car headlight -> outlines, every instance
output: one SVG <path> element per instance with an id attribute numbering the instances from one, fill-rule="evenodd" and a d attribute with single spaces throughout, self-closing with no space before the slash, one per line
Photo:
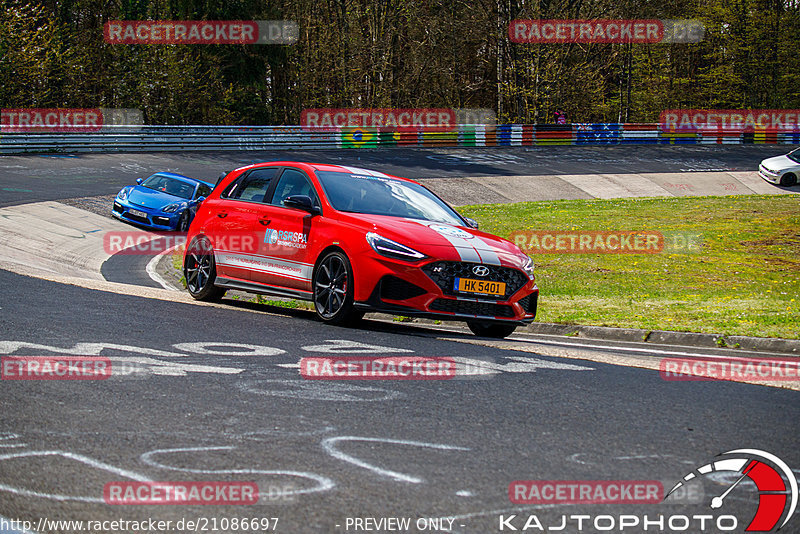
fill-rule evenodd
<path id="1" fill-rule="evenodd" d="M 177 211 L 182 205 L 183 204 L 175 203 L 167 206 L 162 209 L 162 212 L 167 213 L 173 213 Z"/>
<path id="2" fill-rule="evenodd" d="M 118 193 L 117 198 L 121 200 L 126 200 L 131 190 L 131 187 L 125 187 Z"/>
<path id="3" fill-rule="evenodd" d="M 533 259 L 526 255 L 523 260 L 522 270 L 526 273 L 531 280 L 535 279 L 534 270 L 534 264 Z"/>
<path id="4" fill-rule="evenodd" d="M 366 234 L 366 239 L 374 251 L 379 254 L 390 258 L 411 261 L 421 260 L 427 256 L 411 248 L 386 238 L 374 232 L 370 232 Z"/>

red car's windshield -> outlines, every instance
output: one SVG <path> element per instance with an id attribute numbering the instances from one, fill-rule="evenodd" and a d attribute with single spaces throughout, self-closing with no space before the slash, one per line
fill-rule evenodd
<path id="1" fill-rule="evenodd" d="M 425 188 L 417 184 L 390 178 L 338 172 L 318 171 L 317 175 L 329 201 L 336 210 L 357 213 L 384 215 L 448 223 L 455 225 L 464 225 L 464 221 L 445 203 Z"/>

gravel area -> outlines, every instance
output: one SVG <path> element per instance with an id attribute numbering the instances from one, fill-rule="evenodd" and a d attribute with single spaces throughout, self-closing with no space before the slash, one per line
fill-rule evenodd
<path id="1" fill-rule="evenodd" d="M 113 218 L 110 213 L 113 201 L 116 196 L 115 194 L 113 195 L 107 195 L 88 197 L 80 197 L 60 200 L 59 202 L 68 205 L 86 210 L 93 213 L 111 218 Z"/>

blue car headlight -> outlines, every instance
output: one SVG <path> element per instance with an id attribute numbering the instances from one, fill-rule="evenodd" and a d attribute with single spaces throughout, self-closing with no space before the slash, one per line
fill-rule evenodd
<path id="1" fill-rule="evenodd" d="M 117 199 L 122 200 L 126 200 L 132 188 L 130 186 L 126 187 L 125 187 L 121 190 L 120 191 L 117 196 Z"/>
<path id="2" fill-rule="evenodd" d="M 169 205 L 168 205 L 162 209 L 162 212 L 167 213 L 172 213 L 176 212 L 179 208 L 183 207 L 183 204 L 179 203 L 174 203 Z"/>
<path id="3" fill-rule="evenodd" d="M 368 232 L 366 236 L 367 241 L 375 252 L 386 257 L 408 261 L 419 261 L 427 256 L 411 248 L 386 238 L 374 232 Z"/>

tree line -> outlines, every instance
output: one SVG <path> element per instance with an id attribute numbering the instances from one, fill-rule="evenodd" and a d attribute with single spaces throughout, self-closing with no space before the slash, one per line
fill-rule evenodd
<path id="1" fill-rule="evenodd" d="M 208 0 L 0 0 L 0 107 L 138 108 L 148 124 L 298 124 L 303 108 L 491 108 L 502 122 L 551 123 L 555 112 L 562 109 L 572 121 L 655 122 L 662 110 L 675 108 L 764 109 L 800 109 L 800 0 L 366 0 L 230 0 L 219 3 Z M 103 40 L 103 25 L 108 20 L 294 20 L 300 27 L 299 41 L 292 45 L 112 45 Z M 698 19 L 706 26 L 705 39 L 698 43 L 618 44 L 516 44 L 508 39 L 508 24 L 515 19 Z"/>

